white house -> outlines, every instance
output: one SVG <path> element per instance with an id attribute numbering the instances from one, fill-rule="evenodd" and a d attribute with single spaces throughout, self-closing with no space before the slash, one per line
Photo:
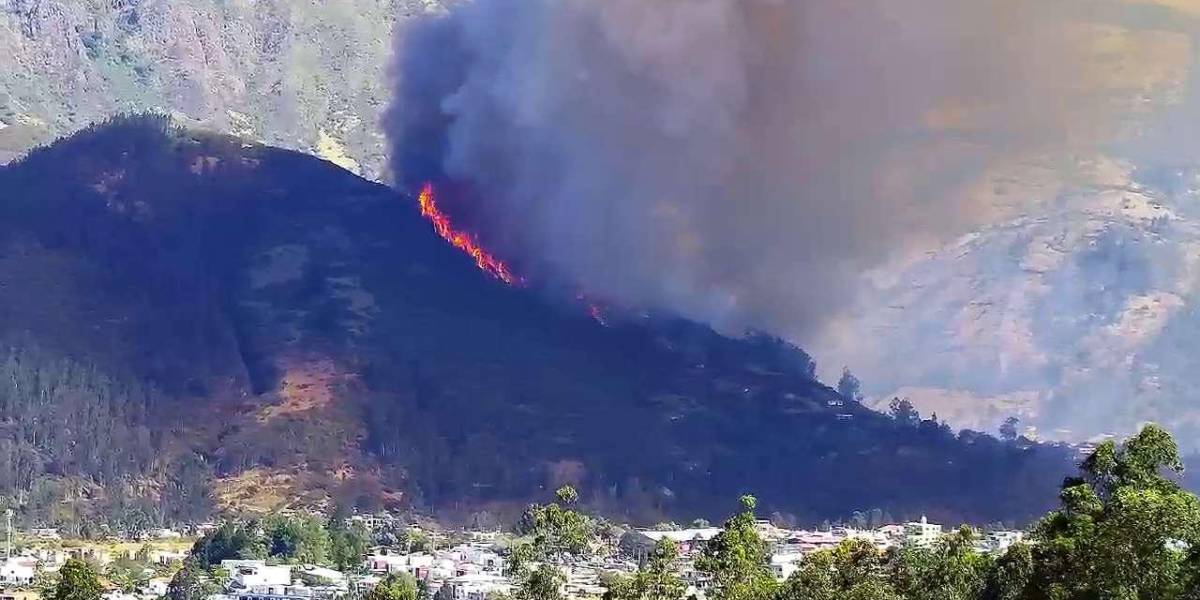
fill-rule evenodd
<path id="1" fill-rule="evenodd" d="M 221 562 L 221 566 L 229 572 L 231 582 L 238 587 L 247 589 L 252 588 L 276 586 L 281 587 L 291 584 L 292 567 L 288 565 L 280 565 L 268 566 L 263 560 L 226 560 Z"/>
<path id="2" fill-rule="evenodd" d="M 662 531 L 654 530 L 639 530 L 639 533 L 656 542 L 664 538 L 673 541 L 678 545 L 680 553 L 687 554 L 700 549 L 707 542 L 721 533 L 722 528 L 698 528 Z"/>
<path id="3" fill-rule="evenodd" d="M 345 574 L 340 571 L 326 567 L 316 566 L 305 566 L 299 571 L 305 575 L 326 580 L 335 584 L 342 584 L 346 582 L 347 578 Z"/>
<path id="4" fill-rule="evenodd" d="M 894 541 L 902 541 L 905 535 L 906 529 L 904 525 L 894 524 L 889 524 L 878 527 L 875 531 L 888 539 Z"/>
<path id="5" fill-rule="evenodd" d="M 933 545 L 942 536 L 943 530 L 942 526 L 938 524 L 929 523 L 923 515 L 919 521 L 905 524 L 905 543 L 908 545 L 921 548 L 927 548 Z"/>
<path id="6" fill-rule="evenodd" d="M 988 533 L 985 539 L 987 552 L 1004 553 L 1012 545 L 1019 542 L 1023 539 L 1023 532 L 1019 531 L 993 531 Z"/>
<path id="7" fill-rule="evenodd" d="M 367 558 L 367 566 L 372 572 L 383 573 L 408 573 L 419 580 L 427 578 L 431 570 L 435 565 L 435 556 L 425 553 L 415 553 L 406 555 L 373 555 Z"/>
<path id="8" fill-rule="evenodd" d="M 166 595 L 169 583 L 169 578 L 156 577 L 149 580 L 139 590 L 143 595 L 155 597 L 161 597 Z"/>
<path id="9" fill-rule="evenodd" d="M 33 581 L 36 570 L 37 560 L 31 557 L 10 557 L 0 564 L 0 584 L 7 585 L 28 585 Z"/>
<path id="10" fill-rule="evenodd" d="M 785 580 L 790 576 L 799 568 L 799 564 L 803 558 L 803 554 L 798 552 L 788 552 L 773 554 L 770 559 L 770 567 L 777 580 Z"/>
<path id="11" fill-rule="evenodd" d="M 455 600 L 485 600 L 490 596 L 498 594 L 509 594 L 513 586 L 507 578 L 494 574 L 476 573 L 461 576 L 450 579 L 444 584 L 450 586 Z"/>

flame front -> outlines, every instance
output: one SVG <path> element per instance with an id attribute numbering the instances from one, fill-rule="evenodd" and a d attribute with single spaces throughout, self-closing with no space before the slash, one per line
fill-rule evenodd
<path id="1" fill-rule="evenodd" d="M 432 183 L 424 183 L 418 197 L 421 215 L 432 223 L 437 234 L 455 247 L 472 257 L 479 269 L 509 285 L 519 284 L 520 279 L 513 274 L 506 264 L 483 249 L 470 234 L 454 229 L 448 216 L 439 209 L 436 202 Z"/>

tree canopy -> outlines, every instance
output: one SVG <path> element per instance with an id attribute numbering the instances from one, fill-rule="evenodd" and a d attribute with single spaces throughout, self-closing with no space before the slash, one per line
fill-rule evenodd
<path id="1" fill-rule="evenodd" d="M 412 576 L 406 573 L 390 574 L 385 577 L 363 596 L 363 600 L 418 600 L 419 596 L 417 582 Z"/>
<path id="2" fill-rule="evenodd" d="M 716 600 L 751 600 L 765 598 L 774 593 L 775 581 L 769 567 L 770 555 L 768 545 L 759 535 L 756 528 L 755 509 L 758 503 L 754 496 L 744 495 L 738 500 L 742 510 L 726 521 L 723 531 L 707 544 L 702 555 L 696 562 L 696 567 L 711 578 L 710 596 Z"/>
<path id="3" fill-rule="evenodd" d="M 60 570 L 60 577 L 53 593 L 52 600 L 99 600 L 102 593 L 102 588 L 96 572 L 84 561 L 77 559 L 69 559 Z"/>

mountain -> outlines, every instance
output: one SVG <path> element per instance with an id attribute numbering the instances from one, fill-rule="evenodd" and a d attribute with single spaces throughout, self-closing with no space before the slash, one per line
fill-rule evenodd
<path id="1" fill-rule="evenodd" d="M 1195 219 L 1191 205 L 1193 168 L 1141 170 L 1091 151 L 1050 161 L 1040 154 L 1006 157 L 966 184 L 960 211 L 982 213 L 963 237 L 933 247 L 918 259 L 881 268 L 828 339 L 805 341 L 835 371 L 848 364 L 865 382 L 872 406 L 885 409 L 894 396 L 909 397 L 925 415 L 935 413 L 955 426 L 992 431 L 1008 416 L 1019 416 L 1031 436 L 1078 441 L 1109 433 L 1130 432 L 1140 421 L 1155 420 L 1171 426 L 1189 449 L 1196 450 L 1196 388 L 1193 363 Z M 0 164 L 117 112 L 157 110 L 189 125 L 316 155 L 374 181 L 386 179 L 385 141 L 379 122 L 392 94 L 389 72 L 393 30 L 407 18 L 441 9 L 438 0 L 340 0 L 336 2 L 234 2 L 214 0 L 0 0 L 0 139 Z M 1195 96 L 1195 6 L 1181 0 L 1154 0 L 1097 6 L 1061 36 L 1071 51 L 1085 53 L 1096 101 L 1122 107 L 1119 130 L 1138 133 L 1155 130 L 1160 111 Z M 971 133 L 971 111 L 954 103 L 928 116 L 930 121 Z M 1190 138 L 1191 115 L 1185 109 L 1168 138 Z"/>
<path id="2" fill-rule="evenodd" d="M 177 127 L 164 117 L 126 117 L 93 127 L 0 169 L 0 338 L 7 349 L 6 378 L 22 384 L 0 387 L 0 486 L 31 520 L 71 522 L 103 510 L 158 520 L 192 517 L 214 508 L 237 510 L 338 504 L 408 506 L 462 516 L 481 511 L 506 512 L 564 482 L 574 482 L 597 510 L 644 518 L 722 514 L 736 494 L 753 490 L 770 511 L 810 520 L 880 507 L 897 517 L 919 515 L 986 521 L 1028 518 L 1047 506 L 1069 464 L 1061 448 L 1003 443 L 971 432 L 956 435 L 938 422 L 896 420 L 846 401 L 816 380 L 809 355 L 768 335 L 728 339 L 701 325 L 662 316 L 614 316 L 602 324 L 577 303 L 528 287 L 505 285 L 476 268 L 473 260 L 442 240 L 412 199 L 313 157 Z"/>
<path id="3" fill-rule="evenodd" d="M 383 140 L 376 126 L 389 95 L 387 74 L 392 30 L 397 20 L 439 7 L 435 0 L 340 0 L 336 2 L 230 2 L 215 0 L 0 0 L 0 97 L 0 163 L 120 111 L 158 110 L 193 124 L 316 154 L 370 178 L 378 178 L 384 169 Z"/>
<path id="4" fill-rule="evenodd" d="M 867 386 L 880 407 L 896 396 L 908 397 L 924 412 L 935 411 L 955 425 L 991 431 L 1007 417 L 1016 416 L 1041 437 L 1080 441 L 1106 434 L 1124 435 L 1151 420 L 1175 429 L 1186 448 L 1193 451 L 1200 424 L 1195 353 L 1191 351 L 1198 325 L 1197 299 L 1200 252 L 1200 213 L 1196 211 L 1197 171 L 1193 168 L 1137 169 L 1130 163 L 1100 156 L 1073 164 L 1076 183 L 1031 190 L 1029 185 L 1008 187 L 1034 201 L 1009 215 L 895 270 L 866 292 L 861 307 L 847 322 L 840 351 L 868 376 Z"/>

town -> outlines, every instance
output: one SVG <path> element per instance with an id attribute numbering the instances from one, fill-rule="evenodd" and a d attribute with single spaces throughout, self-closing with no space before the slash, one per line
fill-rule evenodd
<path id="1" fill-rule="evenodd" d="M 302 547 L 313 542 L 300 535 L 291 540 L 267 539 L 266 555 L 250 558 L 255 552 L 227 545 L 247 527 L 260 528 L 253 536 L 271 538 L 271 526 L 300 532 L 321 521 L 318 515 L 291 513 L 271 517 L 274 524 L 203 523 L 178 529 L 155 529 L 135 534 L 117 533 L 100 542 L 62 539 L 57 529 L 39 528 L 16 532 L 9 529 L 0 576 L 4 600 L 19 600 L 51 594 L 59 571 L 72 559 L 86 563 L 101 577 L 104 600 L 196 599 L 195 590 L 179 590 L 180 573 L 198 560 L 212 569 L 200 596 L 206 600 L 325 600 L 365 597 L 389 578 L 401 577 L 414 583 L 421 597 L 443 600 L 491 600 L 513 596 L 516 585 L 511 562 L 517 534 L 495 531 L 445 531 L 410 522 L 390 513 L 348 516 L 326 526 L 330 534 L 318 533 L 317 547 Z M 704 598 L 709 578 L 695 563 L 707 544 L 724 530 L 700 519 L 686 527 L 666 523 L 654 528 L 605 527 L 583 555 L 551 560 L 561 575 L 558 596 L 568 598 L 603 598 L 614 577 L 634 575 L 662 543 L 675 547 L 674 573 L 686 587 L 684 597 Z M 768 548 L 770 571 L 776 580 L 785 581 L 809 555 L 835 548 L 848 541 L 860 541 L 883 551 L 901 547 L 930 548 L 947 533 L 943 526 L 924 519 L 863 529 L 837 525 L 819 529 L 787 529 L 758 518 L 753 527 Z M 977 553 L 1001 553 L 1024 537 L 1021 530 L 971 531 Z M 337 556 L 329 541 L 340 535 L 354 535 L 354 556 Z M 231 551 L 248 557 L 196 556 L 211 551 L 213 545 L 227 544 L 216 553 Z"/>

